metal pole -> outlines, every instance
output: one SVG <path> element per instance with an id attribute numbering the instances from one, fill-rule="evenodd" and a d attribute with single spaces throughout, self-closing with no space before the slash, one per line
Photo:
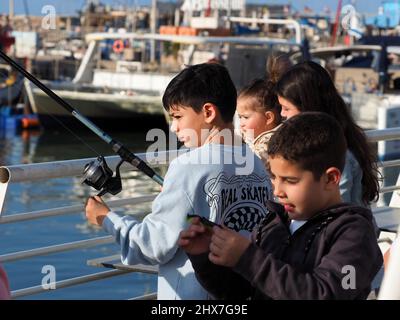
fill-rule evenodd
<path id="1" fill-rule="evenodd" d="M 258 23 L 269 24 L 274 24 L 291 25 L 294 27 L 296 35 L 295 34 L 296 43 L 300 45 L 302 40 L 302 34 L 301 27 L 298 21 L 291 19 L 283 19 L 261 18 L 257 18 L 257 12 L 253 10 L 251 18 L 247 17 L 227 17 L 231 22 L 252 23 L 252 27 L 256 27 Z"/>
<path id="2" fill-rule="evenodd" d="M 24 221 L 33 220 L 46 217 L 62 216 L 63 215 L 81 213 L 82 211 L 82 204 L 77 205 L 73 205 L 69 206 L 50 209 L 40 210 L 31 212 L 16 214 L 12 214 L 4 216 L 0 216 L 0 224 L 13 223 Z M 127 205 L 131 206 L 132 205 L 140 204 L 152 201 L 156 198 L 157 194 L 152 194 L 154 195 L 149 195 L 115 200 L 111 200 L 107 202 L 110 206 L 117 207 L 121 207 Z"/>
<path id="3" fill-rule="evenodd" d="M 14 0 L 9 0 L 9 17 L 11 25 L 12 25 L 12 23 L 14 16 Z"/>
<path id="4" fill-rule="evenodd" d="M 336 43 L 337 35 L 339 27 L 340 19 L 342 4 L 342 0 L 338 0 L 337 12 L 336 13 L 335 22 L 331 39 L 331 46 L 334 46 Z"/>
<path id="5" fill-rule="evenodd" d="M 151 33 L 155 34 L 156 32 L 157 11 L 157 0 L 152 0 L 152 4 L 150 18 L 150 23 Z M 151 41 L 150 54 L 150 58 L 151 62 L 155 62 L 155 41 L 153 40 Z"/>
<path id="6" fill-rule="evenodd" d="M 15 261 L 28 258 L 33 257 L 41 256 L 49 254 L 62 252 L 71 250 L 76 249 L 80 249 L 93 247 L 102 244 L 107 244 L 114 243 L 115 240 L 113 236 L 105 236 L 83 240 L 44 247 L 10 253 L 8 254 L 0 255 L 0 263 Z"/>
<path id="7" fill-rule="evenodd" d="M 228 4 L 227 15 L 228 16 L 227 23 L 226 27 L 229 29 L 231 28 L 231 23 L 230 18 L 232 13 L 231 12 L 232 3 L 230 2 L 233 0 L 228 0 Z"/>
<path id="8" fill-rule="evenodd" d="M 47 291 L 69 287 L 80 284 L 108 278 L 128 273 L 131 271 L 119 270 L 110 270 L 97 273 L 68 279 L 48 284 L 49 286 L 54 285 L 55 289 L 45 289 L 43 285 L 40 285 L 32 287 L 16 290 L 11 292 L 12 299 L 14 299 Z M 146 296 L 143 296 L 143 300 L 147 298 Z"/>

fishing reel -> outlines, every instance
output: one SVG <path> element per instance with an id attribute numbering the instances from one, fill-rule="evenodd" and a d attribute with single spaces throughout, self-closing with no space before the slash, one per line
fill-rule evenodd
<path id="1" fill-rule="evenodd" d="M 99 196 L 109 193 L 115 195 L 122 191 L 122 186 L 120 174 L 120 167 L 124 160 L 121 160 L 116 167 L 116 173 L 113 178 L 113 172 L 108 166 L 103 156 L 99 156 L 98 158 L 85 165 L 83 173 L 82 183 L 84 183 L 100 191 Z"/>

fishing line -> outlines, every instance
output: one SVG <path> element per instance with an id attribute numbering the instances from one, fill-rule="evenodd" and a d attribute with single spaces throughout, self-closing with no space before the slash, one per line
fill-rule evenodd
<path id="1" fill-rule="evenodd" d="M 73 136 L 90 150 L 96 154 L 97 156 L 101 156 L 101 154 L 93 147 L 84 141 L 81 137 L 74 133 L 66 124 L 62 122 L 63 121 L 50 113 L 51 112 L 47 112 L 47 116 L 48 115 L 65 129 Z M 11 62 L 6 59 L 4 59 L 4 54 L 1 50 L 0 53 L 0 55 L 2 59 L 6 62 L 10 63 Z M 50 110 L 44 105 L 43 104 L 44 109 L 45 109 L 48 111 Z M 13 67 L 14 67 L 13 63 L 12 66 Z M 17 71 L 21 71 L 19 70 L 17 69 Z M 25 76 L 24 72 L 23 75 Z"/>
<path id="2" fill-rule="evenodd" d="M 45 105 L 41 106 L 48 111 L 47 114 L 48 115 L 54 120 L 58 123 L 71 134 L 79 141 L 81 142 L 98 156 L 101 156 L 101 154 L 93 147 L 87 143 L 86 143 L 84 139 L 83 139 L 79 136 L 66 125 L 63 121 L 52 114 L 50 113 L 48 108 Z"/>
<path id="3" fill-rule="evenodd" d="M 98 127 L 91 121 L 76 110 L 67 102 L 50 89 L 34 76 L 0 50 L 0 57 L 22 74 L 61 106 L 69 112 L 78 120 L 112 147 L 113 151 L 119 155 L 122 160 L 117 167 L 118 167 L 125 161 L 129 163 L 144 173 L 156 182 L 161 185 L 163 184 L 163 178 L 160 176 L 142 160 L 133 153 L 122 144 L 114 139 Z M 103 181 L 101 174 L 109 174 L 103 157 L 99 157 L 98 163 L 92 163 L 85 167 L 85 171 L 88 173 L 93 172 L 96 179 L 89 183 L 85 182 L 90 185 L 95 186 L 93 185 L 99 186 Z"/>

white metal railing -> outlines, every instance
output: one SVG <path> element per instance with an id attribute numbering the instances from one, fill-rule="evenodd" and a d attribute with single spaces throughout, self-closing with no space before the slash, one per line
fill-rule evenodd
<path id="1" fill-rule="evenodd" d="M 369 140 L 369 141 L 374 142 L 383 141 L 396 140 L 400 139 L 400 127 L 394 127 L 396 128 L 391 128 L 376 130 L 369 130 L 365 131 L 366 134 Z"/>
<path id="2" fill-rule="evenodd" d="M 205 37 L 201 36 L 170 35 L 156 34 L 144 34 L 126 33 L 122 34 L 110 33 L 95 33 L 86 35 L 86 41 L 99 41 L 107 39 L 126 39 L 147 40 L 151 40 L 195 45 L 206 44 L 216 44 L 225 43 L 249 45 L 281 44 L 286 45 L 301 45 L 301 39 L 297 43 L 297 35 L 295 43 L 282 39 L 277 39 L 266 37 L 247 37 L 231 36 L 227 37 L 209 36 Z"/>
<path id="3" fill-rule="evenodd" d="M 34 211 L 26 213 L 16 214 L 11 215 L 7 216 L 0 216 L 0 223 L 2 224 L 23 221 L 32 220 L 47 217 L 57 216 L 76 213 L 83 209 L 83 205 L 82 204 L 78 205 L 74 205 L 43 210 Z M 115 207 L 119 207 L 127 205 L 134 205 L 152 201 L 157 195 L 147 195 L 145 196 L 141 196 L 115 200 L 109 200 L 108 203 L 111 206 Z"/>
<path id="4" fill-rule="evenodd" d="M 0 167 L 0 207 L 2 211 L 7 194 L 7 188 L 10 183 L 19 183 L 65 177 L 75 177 L 81 175 L 85 164 L 94 159 L 81 159 L 77 160 L 59 161 L 53 162 Z M 0 256 L 0 262 L 8 262 L 30 258 L 43 255 L 96 246 L 113 242 L 112 236 L 104 236 L 95 238 L 59 244 L 23 251 L 9 253 Z M 0 210 L 0 224 L 13 223 L 36 219 L 53 216 L 58 216 L 81 212 L 83 209 L 83 204 L 52 208 L 36 211 L 19 213 L 11 215 L 4 215 Z M 129 272 L 129 270 L 113 270 L 59 281 L 55 284 L 57 289 L 114 276 Z M 150 154 L 138 154 L 138 156 L 152 165 L 165 165 L 181 153 L 187 150 L 172 150 L 165 152 L 161 152 Z M 392 128 L 390 129 L 365 131 L 370 141 L 391 140 L 400 139 L 400 128 Z M 109 201 L 110 206 L 117 207 L 128 205 L 134 205 L 152 201 L 157 194 L 151 194 L 136 197 L 132 197 Z M 39 286 L 17 290 L 12 292 L 12 297 L 16 298 L 38 293 L 46 290 Z M 400 160 L 392 160 L 380 163 L 380 168 L 391 167 L 400 165 Z M 120 160 L 118 156 L 106 157 L 109 167 L 114 168 Z M 388 186 L 381 189 L 382 193 L 400 189 L 400 186 Z M 120 168 L 122 172 L 131 171 L 136 171 L 136 169 L 129 165 L 124 165 Z M 151 299 L 155 298 L 155 292 L 132 299 Z"/>
<path id="5" fill-rule="evenodd" d="M 58 289 L 69 287 L 76 285 L 94 281 L 101 280 L 112 277 L 125 274 L 129 272 L 125 270 L 109 270 L 107 271 L 99 272 L 97 273 L 83 276 L 72 278 L 66 280 L 58 281 L 54 283 L 45 284 L 50 288 L 54 287 Z M 25 296 L 36 294 L 43 292 L 47 292 L 53 289 L 47 289 L 41 285 L 22 289 L 13 291 L 11 295 L 12 299 L 19 298 Z M 146 299 L 145 297 L 142 299 Z"/>
<path id="6" fill-rule="evenodd" d="M 13 223 L 49 217 L 58 216 L 82 212 L 83 208 L 83 204 L 73 205 L 7 215 L 3 213 L 3 209 L 7 194 L 7 190 L 10 183 L 19 183 L 60 178 L 81 176 L 85 164 L 93 160 L 93 158 L 22 165 L 16 165 L 4 167 L 0 167 L 0 224 Z M 112 243 L 115 241 L 112 236 L 99 237 L 59 244 L 0 255 L 0 263 L 9 262 L 40 256 Z M 127 273 L 133 271 L 125 270 L 111 270 L 113 271 L 102 272 L 94 274 L 85 275 L 75 278 L 55 282 L 55 287 L 58 289 Z M 144 154 L 136 154 L 150 164 L 155 166 L 167 164 L 173 159 L 181 153 L 187 152 L 184 150 L 174 150 L 170 151 Z M 156 197 L 156 194 L 147 194 L 147 195 L 111 200 L 108 203 L 114 207 L 119 207 L 127 205 L 135 205 L 150 202 Z M 12 297 L 15 298 L 42 292 L 46 290 L 39 286 L 12 291 Z M 106 157 L 109 166 L 114 169 L 120 160 L 118 156 Z M 137 171 L 137 169 L 128 164 L 123 164 L 120 172 Z M 154 298 L 155 294 L 150 294 L 135 298 L 149 299 Z"/>
<path id="7" fill-rule="evenodd" d="M 1 216 L 8 186 L 9 183 L 44 180 L 48 179 L 81 176 L 85 165 L 86 164 L 95 159 L 91 158 L 84 159 L 70 160 L 20 165 L 16 165 L 0 167 L 0 216 Z M 163 151 L 155 153 L 142 153 L 136 155 L 151 165 L 166 165 L 180 154 L 186 152 L 186 150 L 173 150 L 169 151 Z M 108 157 L 105 157 L 110 168 L 114 169 L 120 160 L 120 156 L 112 156 Z M 121 172 L 134 171 L 138 170 L 125 162 L 121 167 Z"/>
<path id="8" fill-rule="evenodd" d="M 102 237 L 83 240 L 44 247 L 29 250 L 6 254 L 0 256 L 0 262 L 9 262 L 28 258 L 45 255 L 49 254 L 62 252 L 75 249 L 81 249 L 90 247 L 95 246 L 101 244 L 106 244 L 113 243 L 113 236 L 106 236 Z"/>
<path id="9" fill-rule="evenodd" d="M 293 27 L 295 31 L 295 39 L 296 43 L 300 45 L 302 41 L 302 35 L 301 26 L 299 22 L 295 20 L 291 19 L 281 19 L 265 18 L 243 17 L 225 17 L 225 19 L 231 22 L 247 23 L 258 24 L 267 24 L 282 25 L 293 26 Z"/>
<path id="10" fill-rule="evenodd" d="M 391 128 L 380 130 L 369 130 L 365 131 L 366 134 L 370 142 L 387 141 L 400 139 L 400 127 L 396 128 Z M 378 163 L 378 168 L 386 168 L 400 166 L 400 159 L 385 161 Z M 395 185 L 391 186 L 380 187 L 380 193 L 382 194 L 392 192 L 400 189 L 400 185 Z"/>

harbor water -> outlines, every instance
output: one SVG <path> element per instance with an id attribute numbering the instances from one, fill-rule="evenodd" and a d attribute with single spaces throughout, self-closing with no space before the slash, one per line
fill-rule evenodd
<path id="1" fill-rule="evenodd" d="M 82 211 L 74 214 L 9 224 L 0 224 L 0 254 L 4 254 L 107 235 L 104 231 L 89 225 L 84 217 L 83 208 L 87 196 L 95 194 L 95 190 L 80 183 L 78 178 L 65 178 L 38 182 L 10 184 L 7 194 L 3 214 L 8 215 L 47 208 L 82 203 Z M 7 165 L 42 162 L 92 157 L 97 156 L 90 149 L 68 132 L 42 132 L 24 132 L 17 134 L 3 134 L 0 138 L 0 165 Z M 119 253 L 119 247 L 115 244 L 97 246 L 92 248 L 69 251 L 63 253 L 53 254 L 3 264 L 8 274 L 12 291 L 41 284 L 48 266 L 54 267 L 57 281 L 103 271 L 110 270 L 87 265 L 87 260 L 108 256 Z M 25 299 L 127 299 L 156 291 L 156 275 L 137 273 L 132 273 L 97 281 L 25 297 Z M 130 196 L 159 191 L 159 186 L 147 177 L 135 172 L 135 175 L 123 180 L 123 192 L 130 192 Z M 132 152 L 146 152 L 146 147 L 152 143 L 146 141 L 146 133 L 111 133 L 114 138 L 125 144 Z M 92 133 L 88 132 L 79 134 L 83 140 L 102 155 L 113 155 L 108 145 Z M 151 202 L 129 209 L 133 213 L 147 214 L 151 209 Z M 105 196 L 106 201 L 111 197 Z"/>

